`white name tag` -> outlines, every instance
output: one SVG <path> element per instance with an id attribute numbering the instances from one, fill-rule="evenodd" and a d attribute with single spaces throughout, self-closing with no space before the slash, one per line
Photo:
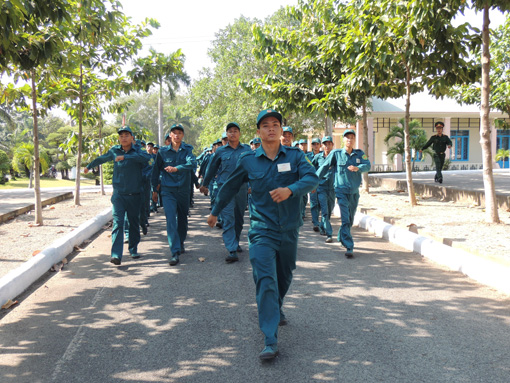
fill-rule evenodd
<path id="1" fill-rule="evenodd" d="M 358 159 L 360 158 L 356 159 L 356 163 L 360 164 L 358 163 L 360 163 L 360 159 Z"/>
<path id="2" fill-rule="evenodd" d="M 277 165 L 278 167 L 278 172 L 286 172 L 291 171 L 291 167 L 290 163 L 282 163 Z"/>

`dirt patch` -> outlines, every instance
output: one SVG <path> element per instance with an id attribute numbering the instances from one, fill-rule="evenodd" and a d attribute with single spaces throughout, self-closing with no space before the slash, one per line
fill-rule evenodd
<path id="1" fill-rule="evenodd" d="M 0 249 L 0 278 L 16 268 L 47 247 L 57 239 L 66 235 L 110 206 L 111 193 L 104 196 L 98 193 L 83 193 L 80 198 L 81 206 L 74 206 L 73 200 L 64 201 L 43 208 L 43 226 L 34 226 L 34 211 L 21 215 L 6 223 L 0 225 L 0 235 L 2 239 L 2 245 Z"/>
<path id="2" fill-rule="evenodd" d="M 403 228 L 410 228 L 421 235 L 427 236 L 444 243 L 449 244 L 479 255 L 497 258 L 510 262 L 510 254 L 508 250 L 510 246 L 510 212 L 499 208 L 500 224 L 490 224 L 485 221 L 485 209 L 478 205 L 454 202 L 447 202 L 424 196 L 417 196 L 418 206 L 410 207 L 408 193 L 385 189 L 381 187 L 371 187 L 370 193 L 360 195 L 359 210 L 371 216 L 379 218 Z"/>

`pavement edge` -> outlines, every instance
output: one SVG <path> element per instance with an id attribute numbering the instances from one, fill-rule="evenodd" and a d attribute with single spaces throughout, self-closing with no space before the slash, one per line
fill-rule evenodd
<path id="1" fill-rule="evenodd" d="M 74 247 L 82 243 L 96 233 L 108 222 L 112 219 L 112 209 L 111 207 L 104 210 L 95 217 L 87 221 L 71 232 L 67 235 L 56 240 L 48 247 L 28 261 L 19 267 L 13 270 L 6 275 L 0 278 L 0 304 L 6 303 L 9 299 L 13 299 L 22 293 L 50 269 L 55 264 L 59 262 L 73 251 Z"/>
<path id="2" fill-rule="evenodd" d="M 354 225 L 374 234 L 376 236 L 409 250 L 417 253 L 429 259 L 454 271 L 458 271 L 482 284 L 492 287 L 506 294 L 510 294 L 510 280 L 507 275 L 510 275 L 510 267 L 477 256 L 458 248 L 453 248 L 428 238 L 409 231 L 405 229 L 394 226 L 381 220 L 359 212 L 357 212 L 354 221 Z"/>

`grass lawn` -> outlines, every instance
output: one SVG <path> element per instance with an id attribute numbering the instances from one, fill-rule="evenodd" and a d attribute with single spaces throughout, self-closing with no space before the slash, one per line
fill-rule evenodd
<path id="1" fill-rule="evenodd" d="M 74 186 L 76 181 L 72 180 L 65 180 L 50 178 L 40 178 L 41 188 L 58 187 Z M 27 188 L 29 182 L 28 178 L 18 178 L 14 181 L 9 181 L 4 185 L 0 185 L 0 190 L 12 189 Z M 95 185 L 95 180 L 92 180 L 81 177 L 80 185 L 85 186 L 91 186 Z"/>

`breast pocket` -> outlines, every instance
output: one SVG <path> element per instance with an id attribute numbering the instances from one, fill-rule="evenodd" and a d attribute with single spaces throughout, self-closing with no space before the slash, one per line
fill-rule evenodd
<path id="1" fill-rule="evenodd" d="M 277 187 L 286 187 L 298 181 L 299 179 L 299 174 L 297 170 L 298 169 L 291 169 L 290 171 L 282 172 L 278 172 L 277 176 L 276 177 Z"/>
<path id="2" fill-rule="evenodd" d="M 266 174 L 265 172 L 257 171 L 255 172 L 250 172 L 249 175 L 249 182 L 251 189 L 252 194 L 254 195 L 264 193 L 269 187 L 268 183 L 269 181 L 264 178 Z"/>
<path id="3" fill-rule="evenodd" d="M 337 172 L 341 173 L 345 173 L 347 171 L 348 163 L 347 165 L 347 160 L 339 160 L 341 161 L 337 161 Z"/>

